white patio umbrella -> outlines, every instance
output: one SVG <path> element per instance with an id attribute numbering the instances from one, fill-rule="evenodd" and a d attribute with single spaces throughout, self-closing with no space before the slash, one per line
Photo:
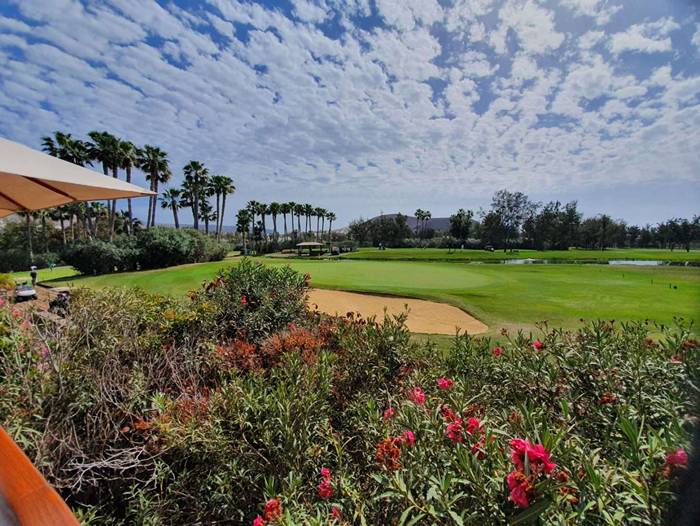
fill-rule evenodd
<path id="1" fill-rule="evenodd" d="M 150 196 L 155 193 L 112 177 L 105 176 L 94 171 L 45 154 L 11 141 L 0 138 L 0 218 L 17 212 L 49 208 L 76 201 L 87 201 Z"/>

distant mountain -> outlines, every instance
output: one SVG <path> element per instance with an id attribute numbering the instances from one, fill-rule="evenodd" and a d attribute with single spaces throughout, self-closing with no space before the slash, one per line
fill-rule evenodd
<path id="1" fill-rule="evenodd" d="M 425 228 L 434 230 L 436 232 L 448 232 L 450 228 L 450 218 L 433 218 L 425 222 Z M 407 216 L 407 223 L 410 228 L 415 231 L 420 228 L 420 223 L 414 216 Z M 383 217 L 388 218 L 394 218 L 399 214 L 383 214 Z M 377 216 L 369 220 L 374 221 L 380 219 L 381 216 Z"/>

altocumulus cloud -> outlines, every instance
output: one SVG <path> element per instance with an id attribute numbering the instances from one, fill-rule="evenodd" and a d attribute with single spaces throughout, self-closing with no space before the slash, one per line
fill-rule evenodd
<path id="1" fill-rule="evenodd" d="M 80 135 L 92 129 L 107 129 L 138 144 L 156 143 L 169 152 L 176 173 L 191 158 L 203 160 L 214 171 L 234 176 L 242 198 L 310 201 L 338 209 L 345 221 L 358 214 L 420 205 L 428 195 L 432 201 L 482 203 L 496 188 L 511 187 L 541 195 L 561 195 L 561 189 L 586 191 L 671 181 L 696 187 L 700 164 L 700 27 L 693 2 L 645 3 L 604 0 L 315 0 L 256 2 L 228 0 L 149 2 L 139 1 L 11 0 L 0 7 L 0 135 L 38 147 L 42 136 L 61 129 Z"/>

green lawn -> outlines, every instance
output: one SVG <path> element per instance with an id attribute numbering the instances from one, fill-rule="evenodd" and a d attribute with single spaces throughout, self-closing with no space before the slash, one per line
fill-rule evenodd
<path id="1" fill-rule="evenodd" d="M 547 320 L 554 326 L 575 327 L 581 318 L 598 318 L 622 320 L 641 320 L 648 319 L 670 324 L 676 315 L 700 323 L 700 268 L 680 267 L 619 267 L 587 264 L 549 265 L 475 265 L 435 262 L 336 260 L 280 260 L 259 258 L 270 265 L 289 265 L 301 272 L 309 272 L 314 287 L 398 295 L 437 300 L 453 304 L 476 316 L 491 327 L 491 333 L 497 333 L 501 327 L 532 329 L 537 321 Z M 158 270 L 72 279 L 73 284 L 98 287 L 111 286 L 137 287 L 154 292 L 179 296 L 215 275 L 218 269 L 236 262 L 219 262 L 189 265 Z"/>
<path id="2" fill-rule="evenodd" d="M 700 263 L 700 250 L 692 250 L 688 253 L 684 250 L 636 249 L 608 249 L 604 251 L 576 249 L 565 251 L 547 251 L 521 250 L 513 252 L 474 250 L 467 249 L 463 250 L 406 248 L 379 250 L 375 248 L 363 248 L 358 251 L 341 255 L 342 259 L 439 261 L 495 261 L 507 259 L 544 259 L 565 261 L 569 260 L 592 261 L 627 260 L 657 260 L 673 262 L 691 262 Z"/>
<path id="3" fill-rule="evenodd" d="M 42 282 L 47 281 L 67 278 L 75 276 L 79 273 L 69 266 L 60 266 L 53 269 L 54 270 L 46 269 L 42 269 L 38 270 L 38 282 Z M 25 272 L 17 272 L 10 274 L 13 279 L 24 279 L 31 280 L 29 271 Z"/>

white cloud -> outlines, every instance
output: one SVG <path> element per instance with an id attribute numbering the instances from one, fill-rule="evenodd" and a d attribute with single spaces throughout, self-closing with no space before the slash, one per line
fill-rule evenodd
<path id="1" fill-rule="evenodd" d="M 594 18 L 598 25 L 603 25 L 608 23 L 613 16 L 624 7 L 621 5 L 609 5 L 608 0 L 561 0 L 562 4 L 572 10 L 577 16 L 586 16 Z"/>
<path id="2" fill-rule="evenodd" d="M 642 24 L 633 25 L 625 32 L 616 33 L 610 38 L 609 47 L 612 53 L 619 54 L 627 51 L 648 53 L 663 52 L 667 52 L 672 50 L 672 43 L 671 39 L 668 35 L 680 27 L 675 21 L 670 18 L 663 18 L 656 21 Z"/>
<path id="3" fill-rule="evenodd" d="M 556 50 L 564 40 L 564 35 L 556 31 L 554 13 L 541 7 L 532 0 L 511 0 L 499 12 L 499 18 L 503 26 L 512 28 L 518 37 L 521 46 L 527 53 L 543 53 Z M 504 49 L 499 40 L 499 49 Z"/>

